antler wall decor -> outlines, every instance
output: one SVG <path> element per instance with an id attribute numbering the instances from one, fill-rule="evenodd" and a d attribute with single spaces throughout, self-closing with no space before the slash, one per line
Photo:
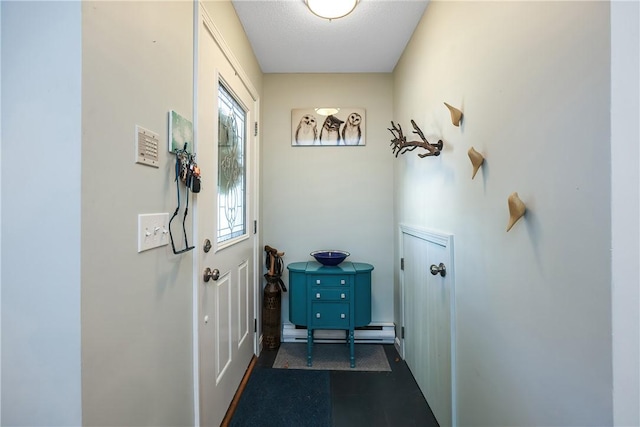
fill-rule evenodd
<path id="1" fill-rule="evenodd" d="M 400 123 L 396 126 L 392 120 L 391 122 L 392 128 L 388 128 L 394 137 L 391 141 L 392 150 L 397 158 L 399 154 L 403 154 L 409 151 L 412 151 L 419 147 L 428 150 L 428 153 L 418 154 L 419 157 L 423 158 L 429 156 L 439 156 L 443 146 L 443 141 L 441 140 L 434 144 L 429 143 L 421 130 L 413 120 L 410 121 L 414 129 L 413 133 L 418 135 L 422 141 L 407 141 L 405 135 L 404 137 Z"/>

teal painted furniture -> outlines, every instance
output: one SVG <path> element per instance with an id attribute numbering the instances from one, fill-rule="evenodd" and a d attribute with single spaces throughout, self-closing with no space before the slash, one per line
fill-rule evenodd
<path id="1" fill-rule="evenodd" d="M 371 264 L 355 262 L 343 262 L 337 266 L 324 266 L 315 261 L 290 263 L 287 267 L 289 271 L 289 319 L 293 324 L 307 327 L 307 365 L 312 367 L 313 331 L 317 329 L 333 329 L 346 330 L 348 334 L 347 340 L 350 347 L 350 366 L 355 368 L 354 343 L 354 328 L 368 325 L 371 321 L 371 272 L 374 268 Z"/>

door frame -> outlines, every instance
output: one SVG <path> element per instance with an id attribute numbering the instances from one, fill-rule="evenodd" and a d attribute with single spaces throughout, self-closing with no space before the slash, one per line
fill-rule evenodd
<path id="1" fill-rule="evenodd" d="M 209 15 L 203 3 L 195 0 L 194 5 L 193 45 L 193 108 L 194 150 L 197 154 L 198 138 L 198 62 L 199 36 L 200 24 L 205 26 L 252 98 L 255 123 L 259 123 L 260 113 L 260 100 L 259 95 L 245 71 Z M 260 134 L 256 124 L 255 131 L 250 134 L 251 154 L 251 169 L 252 191 L 250 195 L 254 219 L 256 223 L 252 232 L 251 228 L 252 224 L 247 224 L 249 233 L 253 233 L 253 264 L 252 291 L 254 295 L 253 314 L 256 324 L 253 340 L 254 355 L 260 355 L 262 333 L 260 323 L 256 321 L 260 315 L 259 282 L 261 268 L 259 244 L 260 234 L 257 225 L 260 210 L 259 201 L 260 189 L 259 185 L 260 167 Z M 198 332 L 199 324 L 199 288 L 201 280 L 201 274 L 198 270 L 198 257 L 194 255 L 192 259 L 192 321 L 193 385 L 194 425 L 199 426 L 201 422 L 200 417 L 199 336 Z M 195 251 L 200 250 L 200 242 L 197 241 L 198 237 L 197 198 L 194 198 L 192 210 L 193 214 L 192 240 L 196 246 Z"/>
<path id="2" fill-rule="evenodd" d="M 456 333 L 455 274 L 453 234 L 438 231 L 422 227 L 399 223 L 399 250 L 400 258 L 404 259 L 404 235 L 407 234 L 426 241 L 435 244 L 445 247 L 448 253 L 449 259 L 446 266 L 446 273 L 449 277 L 450 289 L 449 301 L 450 309 L 450 331 L 451 339 L 450 344 L 451 366 L 451 414 L 452 426 L 457 426 L 457 394 Z M 405 313 L 405 283 L 404 272 L 401 268 L 399 272 L 400 284 L 399 290 L 400 306 L 400 317 L 403 330 L 406 324 Z M 405 352 L 405 339 L 402 335 L 399 351 L 403 359 L 403 361 L 406 357 Z"/>

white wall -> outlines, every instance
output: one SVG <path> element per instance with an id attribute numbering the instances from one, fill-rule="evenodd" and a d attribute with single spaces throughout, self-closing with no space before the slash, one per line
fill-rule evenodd
<path id="1" fill-rule="evenodd" d="M 245 32 L 233 6 L 232 0 L 216 0 L 212 1 L 204 1 L 203 3 L 209 15 L 214 22 L 225 42 L 248 77 L 258 93 L 262 93 L 262 79 L 263 75 Z"/>
<path id="2" fill-rule="evenodd" d="M 321 249 L 343 249 L 352 253 L 348 260 L 372 263 L 375 269 L 372 274 L 372 322 L 391 322 L 393 318 L 393 295 L 392 262 L 393 256 L 392 203 L 393 191 L 392 156 L 387 128 L 392 112 L 392 83 L 390 74 L 266 74 L 264 78 L 262 168 L 262 230 L 264 243 L 285 251 L 284 263 L 311 260 L 310 251 Z M 366 146 L 352 147 L 291 147 L 291 110 L 295 108 L 309 108 L 328 105 L 347 107 L 363 107 L 366 111 Z M 282 321 L 288 322 L 288 294 L 283 295 Z M 288 276 L 286 270 L 283 278 L 288 284 Z"/>
<path id="3" fill-rule="evenodd" d="M 640 69 L 639 59 L 640 55 L 640 6 L 638 2 L 615 1 L 611 3 L 611 70 L 611 117 L 612 185 L 612 269 L 613 385 L 614 425 L 625 426 L 640 425 L 640 319 L 638 313 L 640 302 L 639 284 L 640 280 L 640 251 L 639 247 L 640 223 L 640 174 L 639 170 L 640 158 L 640 132 L 638 122 L 640 115 L 640 89 L 639 85 Z"/>
<path id="4" fill-rule="evenodd" d="M 167 145 L 167 114 L 171 108 L 192 119 L 193 95 L 193 2 L 2 2 L 2 64 L 12 64 L 2 70 L 2 198 L 2 329 L 2 425 L 193 425 L 195 418 L 192 330 L 192 253 L 175 257 L 168 246 L 137 254 L 137 214 L 174 211 L 176 204 L 173 182 L 173 159 L 164 150 Z M 260 85 L 261 75 L 230 2 L 215 2 L 216 19 L 224 19 L 224 36 L 229 36 L 255 84 Z M 134 164 L 134 132 L 136 123 L 160 134 L 160 169 Z"/>
<path id="5" fill-rule="evenodd" d="M 2 196 L 2 142 L 2 132 L 0 131 L 0 332 L 2 329 L 2 288 L 1 284 L 2 272 Z M 2 46 L 1 39 L 2 29 L 1 31 L 2 23 L 2 8 L 0 4 L 0 101 L 2 100 Z M 2 382 L 0 378 L 0 425 L 2 418 Z M 0 102 L 0 128 L 2 130 L 2 102 Z M 2 353 L 2 341 L 0 338 L 0 356 Z M 2 367 L 0 361 L 0 377 L 1 375 Z"/>
<path id="6" fill-rule="evenodd" d="M 137 215 L 143 213 L 174 212 L 176 205 L 174 159 L 168 152 L 168 112 L 173 109 L 189 119 L 193 119 L 193 2 L 82 2 L 82 115 L 82 389 L 84 425 L 160 426 L 192 425 L 194 418 L 192 327 L 192 252 L 174 256 L 170 245 L 140 253 L 137 252 Z M 134 164 L 134 135 L 136 124 L 160 134 L 160 168 Z M 180 234 L 181 221 L 173 221 L 174 234 Z"/>
<path id="7" fill-rule="evenodd" d="M 639 174 L 627 142 L 637 137 L 638 98 L 622 98 L 637 81 L 637 73 L 626 69 L 629 49 L 637 49 L 637 4 L 612 2 L 613 65 L 612 128 L 613 195 L 609 190 L 608 7 L 606 3 L 533 4 L 432 3 L 396 73 L 394 90 L 389 75 L 267 75 L 268 102 L 263 123 L 264 242 L 286 250 L 286 263 L 308 257 L 309 250 L 327 244 L 345 245 L 357 258 L 374 263 L 374 320 L 391 321 L 392 246 L 393 187 L 391 167 L 396 164 L 398 221 L 455 232 L 457 252 L 460 424 L 611 424 L 610 280 L 613 275 L 615 423 L 637 425 L 638 411 L 637 362 L 637 270 L 617 271 L 638 248 L 630 230 L 637 229 L 638 186 L 619 184 Z M 157 131 L 166 141 L 166 113 L 171 107 L 191 117 L 192 5 L 188 2 L 152 3 L 1 2 L 2 65 L 1 220 L 2 425 L 178 425 L 193 423 L 191 331 L 191 260 L 160 249 L 141 254 L 135 252 L 135 219 L 138 213 L 175 209 L 168 156 L 159 170 L 133 164 L 133 130 L 136 123 Z M 355 149 L 291 149 L 289 139 L 290 109 L 312 103 L 362 104 L 367 110 L 369 146 Z M 406 127 L 411 117 L 434 135 L 444 136 L 447 150 L 440 159 L 390 158 L 388 121 L 392 115 Z M 322 221 L 322 211 L 301 215 L 303 207 L 317 207 L 318 196 L 299 183 L 318 183 L 327 171 L 347 181 L 337 197 L 351 214 L 344 227 L 309 232 L 307 225 Z M 258 88 L 262 84 L 259 70 L 248 49 L 228 1 L 208 4 L 214 20 Z M 518 190 L 531 212 L 506 235 L 506 195 Z M 472 182 L 466 151 L 471 144 L 487 155 L 487 165 Z M 466 116 L 461 129 L 451 127 L 442 101 L 463 106 Z M 25 154 L 24 147 L 36 147 L 38 155 L 29 152 L 28 174 L 15 158 Z M 613 211 L 613 272 L 608 251 L 610 207 Z M 83 339 L 81 408 L 80 335 Z M 636 192 L 629 200 L 624 189 Z"/>
<path id="8" fill-rule="evenodd" d="M 405 154 L 395 167 L 397 221 L 453 233 L 456 241 L 456 270 L 458 414 L 459 425 L 612 425 L 611 295 L 610 130 L 609 4 L 605 2 L 432 2 L 394 73 L 394 118 L 406 127 L 413 118 L 429 136 L 445 140 L 445 150 L 439 158 L 420 159 L 414 154 Z M 516 190 L 528 207 L 527 215 L 507 233 L 507 196 Z M 467 151 L 472 146 L 485 155 L 486 163 L 473 181 Z M 461 108 L 465 115 L 461 128 L 453 127 L 443 101 Z"/>
<path id="9" fill-rule="evenodd" d="M 80 281 L 81 123 L 81 5 L 76 2 L 2 2 L 2 115 L 2 251 L 2 366 L 2 425 L 34 425 L 65 426 L 81 424 Z"/>

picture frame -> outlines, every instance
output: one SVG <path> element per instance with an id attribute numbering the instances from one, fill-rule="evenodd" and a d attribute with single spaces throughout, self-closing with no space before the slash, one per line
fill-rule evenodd
<path id="1" fill-rule="evenodd" d="M 337 107 L 335 108 L 297 108 L 291 110 L 291 145 L 295 147 L 304 146 L 366 146 L 366 124 L 365 109 L 357 107 Z"/>
<path id="2" fill-rule="evenodd" d="M 173 110 L 169 110 L 169 127 L 168 138 L 169 146 L 168 148 L 170 153 L 175 153 L 176 151 L 185 149 L 185 142 L 186 144 L 186 150 L 189 154 L 193 152 L 193 126 L 192 122 Z"/>

